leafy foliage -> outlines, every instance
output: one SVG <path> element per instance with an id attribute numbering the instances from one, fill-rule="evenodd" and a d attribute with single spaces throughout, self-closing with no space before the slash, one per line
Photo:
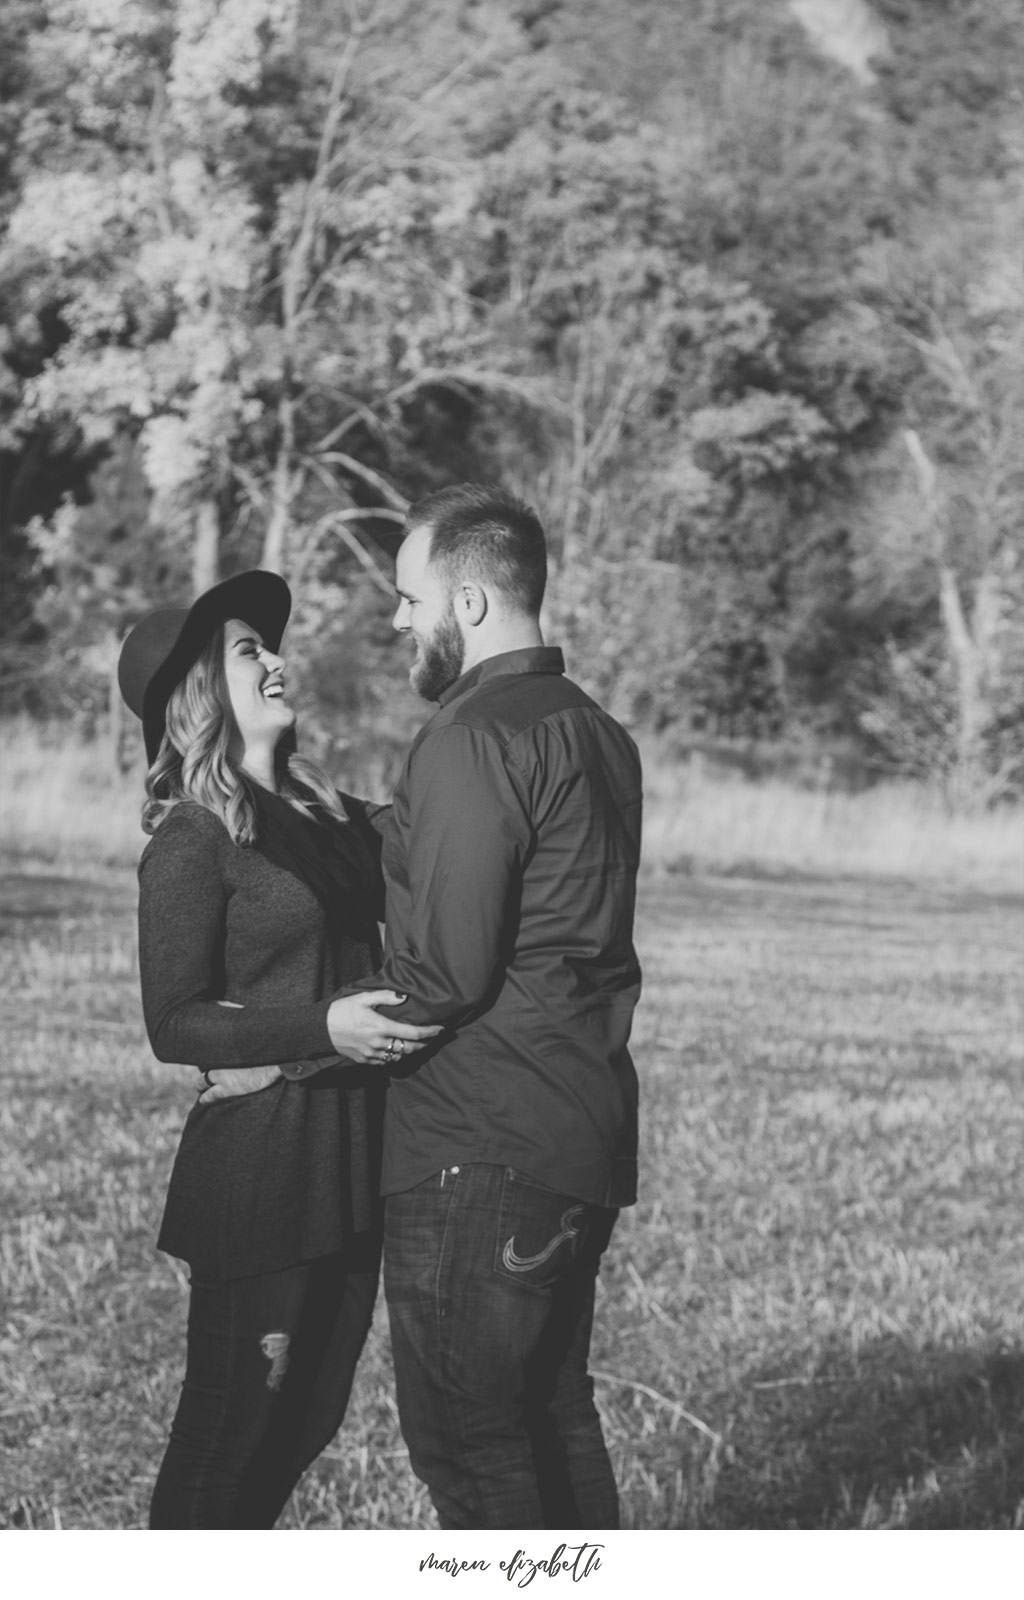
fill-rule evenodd
<path id="1" fill-rule="evenodd" d="M 508 7 L 493 0 L 356 0 L 342 8 L 317 0 L 12 1 L 1 156 L 9 175 L 3 448 L 8 474 L 5 608 L 18 659 L 105 644 L 140 604 L 188 594 L 222 572 L 261 562 L 286 571 L 302 602 L 335 589 L 348 620 L 354 596 L 374 616 L 407 500 L 457 478 L 502 478 L 542 506 L 553 548 L 551 619 L 569 643 L 576 673 L 633 722 L 722 735 L 876 739 L 905 702 L 890 671 L 895 651 L 923 652 L 954 696 L 943 765 L 978 794 L 995 791 L 989 725 L 1004 727 L 1014 613 L 1012 543 L 1023 488 L 1014 450 L 1020 416 L 1019 141 L 1009 130 L 1020 91 L 1012 0 L 877 5 L 887 41 L 869 85 L 826 56 L 782 3 L 571 0 Z M 403 672 L 381 642 L 376 680 L 393 689 Z M 927 488 L 902 442 L 909 429 L 934 473 Z M 389 714 L 372 693 L 354 716 Z"/>

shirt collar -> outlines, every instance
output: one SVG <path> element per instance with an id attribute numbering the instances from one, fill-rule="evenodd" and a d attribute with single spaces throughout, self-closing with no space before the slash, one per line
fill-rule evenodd
<path id="1" fill-rule="evenodd" d="M 538 673 L 564 674 L 565 666 L 562 651 L 559 647 L 535 646 L 506 652 L 486 658 L 467 671 L 439 696 L 439 705 L 445 706 L 486 679 L 498 676 Z"/>

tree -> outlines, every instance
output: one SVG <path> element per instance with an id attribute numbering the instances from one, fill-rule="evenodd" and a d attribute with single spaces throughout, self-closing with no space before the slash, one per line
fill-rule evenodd
<path id="1" fill-rule="evenodd" d="M 25 406 L 30 419 L 62 419 L 89 446 L 113 447 L 124 436 L 136 438 L 154 500 L 153 513 L 190 565 L 193 590 L 206 586 L 217 577 L 222 526 L 230 508 L 232 449 L 258 408 L 248 336 L 269 257 L 254 198 L 238 180 L 224 151 L 244 114 L 234 100 L 258 80 L 272 51 L 285 43 L 296 8 L 277 0 L 218 7 L 200 0 L 141 6 L 134 0 L 119 0 L 99 12 L 78 0 L 63 0 L 36 46 L 41 72 L 59 61 L 73 86 L 65 127 L 59 121 L 41 145 L 39 171 L 25 182 L 7 234 L 20 270 L 36 275 L 36 315 L 53 304 L 67 333 L 41 372 L 26 385 Z"/>
<path id="2" fill-rule="evenodd" d="M 954 728 L 980 725 L 987 785 L 1013 768 L 1013 544 L 1005 535 L 1021 491 L 1010 465 L 1014 410 L 1012 310 L 981 306 L 976 289 L 1015 255 L 1015 147 L 1005 133 L 1015 85 L 1010 1 L 946 0 L 927 8 L 880 0 L 892 51 L 869 85 L 818 55 L 788 9 L 747 0 L 500 2 L 496 0 L 103 0 L 14 0 L 7 161 L 4 453 L 7 583 L 28 666 L 42 636 L 105 649 L 130 611 L 258 561 L 284 570 L 298 593 L 296 629 L 311 657 L 310 695 L 347 667 L 350 635 L 372 656 L 376 684 L 402 680 L 387 643 L 388 563 L 407 501 L 453 480 L 501 478 L 542 507 L 551 537 L 550 625 L 569 643 L 574 671 L 630 720 L 746 737 L 862 737 L 907 771 L 914 739 L 956 767 Z M 368 688 L 355 722 L 381 718 Z M 871 675 L 866 721 L 855 717 Z"/>
<path id="3" fill-rule="evenodd" d="M 95 460 L 127 453 L 149 489 L 144 525 L 159 529 L 182 589 L 196 592 L 216 579 L 221 560 L 282 568 L 300 586 L 330 535 L 384 591 L 390 590 L 372 543 L 355 530 L 393 527 L 407 502 L 391 468 L 411 456 L 408 440 L 437 396 L 496 395 L 532 403 L 530 384 L 474 360 L 486 350 L 458 266 L 464 218 L 456 156 L 463 131 L 439 121 L 448 91 L 461 80 L 480 94 L 509 30 L 497 9 L 480 8 L 449 28 L 447 59 L 439 70 L 417 47 L 423 27 L 446 19 L 444 5 L 410 20 L 411 7 L 384 1 L 304 8 L 295 0 L 164 0 L 152 7 L 116 0 L 98 11 L 81 0 L 60 0 L 41 35 L 28 41 L 36 85 L 65 77 L 74 87 L 67 104 L 45 97 L 46 116 L 29 121 L 32 156 L 6 231 L 21 328 L 55 328 L 25 379 L 13 427 L 23 438 L 61 429 L 68 447 Z M 91 539 L 71 537 L 77 513 L 67 504 L 53 529 L 34 525 L 34 549 L 61 583 Z M 425 129 L 454 159 L 422 158 L 415 143 Z M 124 615 L 137 604 L 137 582 L 123 586 Z M 141 578 L 149 548 L 140 536 L 133 543 Z M 396 52 L 391 30 L 405 18 L 408 37 Z M 44 605 L 51 629 L 65 611 Z"/>

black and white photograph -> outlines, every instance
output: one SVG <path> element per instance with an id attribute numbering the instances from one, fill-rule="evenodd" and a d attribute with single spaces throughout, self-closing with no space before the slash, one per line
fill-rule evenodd
<path id="1" fill-rule="evenodd" d="M 404 1594 L 531 1587 L 612 1597 L 713 1591 L 1002 1593 L 1004 1533 L 1024 1528 L 1024 29 L 1021 0 L 0 0 L 0 268 L 2 337 L 0 731 L 0 1531 L 26 1580 L 52 1559 L 64 1595 L 87 1560 L 115 1596 L 350 1581 Z M 164 1544 L 55 1540 L 74 1531 L 174 1533 Z M 239 1537 L 268 1530 L 348 1533 L 319 1546 Z M 956 1533 L 889 1546 L 824 1533 Z"/>

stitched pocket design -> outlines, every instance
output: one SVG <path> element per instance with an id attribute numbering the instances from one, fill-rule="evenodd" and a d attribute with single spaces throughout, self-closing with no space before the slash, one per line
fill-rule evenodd
<path id="1" fill-rule="evenodd" d="M 582 1203 L 569 1208 L 562 1214 L 559 1231 L 541 1251 L 529 1256 L 519 1256 L 515 1250 L 515 1235 L 509 1238 L 503 1247 L 502 1256 L 503 1265 L 511 1272 L 527 1272 L 540 1266 L 552 1256 L 563 1241 L 572 1241 L 578 1236 L 579 1230 L 577 1224 L 584 1211 Z"/>
<path id="2" fill-rule="evenodd" d="M 503 1175 L 500 1207 L 493 1236 L 493 1268 L 498 1277 L 532 1291 L 548 1291 L 573 1271 L 589 1233 L 592 1208 L 572 1196 L 549 1189 L 510 1166 Z"/>

